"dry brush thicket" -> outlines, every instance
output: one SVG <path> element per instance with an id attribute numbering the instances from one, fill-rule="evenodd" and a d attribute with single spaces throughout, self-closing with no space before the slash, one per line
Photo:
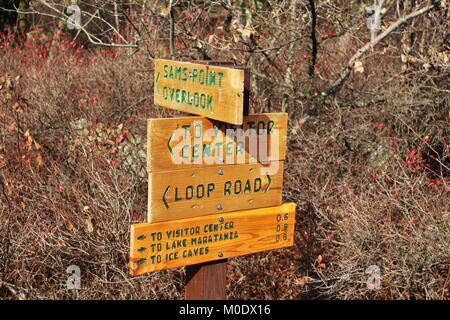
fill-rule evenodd
<path id="1" fill-rule="evenodd" d="M 100 40 L 125 47 L 93 45 L 85 33 L 66 32 L 57 18 L 39 14 L 47 11 L 43 1 L 31 1 L 29 11 L 33 10 L 31 29 L 5 28 L 0 37 L 0 299 L 182 299 L 185 273 L 182 268 L 131 278 L 127 270 L 130 223 L 145 221 L 147 205 L 147 178 L 145 170 L 146 118 L 171 116 L 177 113 L 152 105 L 152 57 L 186 60 L 206 59 L 227 60 L 249 67 L 252 73 L 251 112 L 289 112 L 289 134 L 283 199 L 298 203 L 295 247 L 231 259 L 228 268 L 229 298 L 325 299 L 448 299 L 450 225 L 449 212 L 449 48 L 448 1 L 385 1 L 380 34 L 399 21 L 400 25 L 356 59 L 351 58 L 371 39 L 366 24 L 368 1 L 221 1 L 149 1 L 134 5 L 119 5 L 112 13 L 107 5 L 100 10 L 94 27 L 86 26 L 86 33 L 105 29 Z M 81 291 L 66 289 L 67 269 L 72 263 L 82 268 Z M 371 291 L 367 287 L 371 265 L 380 268 L 381 288 Z M 428 6 L 432 7 L 408 20 L 403 18 Z M 91 7 L 102 5 L 97 1 L 90 1 Z"/>

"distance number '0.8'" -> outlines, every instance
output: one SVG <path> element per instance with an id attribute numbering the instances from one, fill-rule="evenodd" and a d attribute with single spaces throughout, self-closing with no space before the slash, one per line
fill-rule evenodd
<path id="1" fill-rule="evenodd" d="M 288 226 L 287 222 L 289 218 L 289 213 L 284 213 L 286 214 L 278 214 L 276 218 L 277 219 L 276 232 L 276 242 L 285 241 L 289 240 L 288 239 L 288 235 L 287 234 L 288 230 Z"/>

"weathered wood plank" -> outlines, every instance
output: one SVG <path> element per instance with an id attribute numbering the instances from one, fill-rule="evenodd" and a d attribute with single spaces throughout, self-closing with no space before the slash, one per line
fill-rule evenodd
<path id="1" fill-rule="evenodd" d="M 267 165 L 263 165 L 259 163 L 236 165 L 220 165 L 188 169 L 154 172 L 149 173 L 148 221 L 153 222 L 179 219 L 203 215 L 272 206 L 281 204 L 283 173 L 283 161 L 274 161 Z"/>
<path id="2" fill-rule="evenodd" d="M 292 246 L 294 239 L 294 229 L 296 204 L 288 203 L 279 206 L 233 212 L 225 214 L 217 214 L 187 219 L 174 220 L 165 222 L 135 224 L 131 226 L 130 273 L 135 276 L 150 272 L 234 257 L 262 251 Z"/>
<path id="3" fill-rule="evenodd" d="M 221 158 L 227 164 L 236 164 L 242 159 L 243 163 L 273 161 L 284 160 L 286 152 L 287 118 L 287 113 L 269 113 L 244 116 L 243 125 L 237 126 L 196 116 L 191 117 L 163 118 L 151 119 L 147 120 L 147 171 L 152 172 L 206 166 L 213 161 L 218 162 Z M 227 131 L 232 133 L 239 134 L 248 134 L 245 138 L 227 136 Z M 267 145 L 261 142 L 268 141 Z M 234 162 L 229 163 L 228 158 Z"/>
<path id="4" fill-rule="evenodd" d="M 154 59 L 154 103 L 157 105 L 229 123 L 238 125 L 242 124 L 243 117 L 244 81 L 244 70 L 226 67 L 222 67 L 195 63 L 183 62 L 161 59 Z"/>
<path id="5" fill-rule="evenodd" d="M 225 300 L 226 296 L 227 280 L 226 282 L 227 259 L 210 262 L 187 266 L 186 273 L 185 300 Z"/>

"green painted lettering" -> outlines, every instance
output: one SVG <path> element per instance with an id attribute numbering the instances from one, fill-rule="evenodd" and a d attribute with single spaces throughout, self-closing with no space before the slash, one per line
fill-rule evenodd
<path id="1" fill-rule="evenodd" d="M 195 123 L 194 128 L 194 138 L 197 139 L 201 139 L 202 137 L 202 124 L 200 123 Z"/>
<path id="2" fill-rule="evenodd" d="M 197 186 L 197 198 L 201 199 L 202 198 L 204 197 L 204 186 L 205 185 L 201 184 Z"/>
<path id="3" fill-rule="evenodd" d="M 186 139 L 187 139 L 189 134 L 190 125 L 183 125 L 182 127 L 184 130 L 185 136 L 184 134 L 185 138 Z"/>
<path id="4" fill-rule="evenodd" d="M 194 106 L 198 108 L 199 104 L 199 95 L 196 91 L 194 94 Z"/>
<path id="5" fill-rule="evenodd" d="M 222 79 L 224 75 L 224 74 L 220 72 L 218 73 L 219 81 L 219 87 L 223 86 L 222 85 Z"/>
<path id="6" fill-rule="evenodd" d="M 212 96 L 208 96 L 207 103 L 207 108 L 211 110 L 212 110 L 213 106 L 212 105 Z"/>
<path id="7" fill-rule="evenodd" d="M 197 69 L 193 69 L 192 72 L 192 77 L 191 75 L 192 79 L 193 84 L 195 81 L 195 79 L 198 75 L 198 71 Z"/>
<path id="8" fill-rule="evenodd" d="M 175 70 L 175 76 L 177 80 L 180 80 L 181 78 L 181 67 L 177 66 Z"/>
<path id="9" fill-rule="evenodd" d="M 231 194 L 231 185 L 232 185 L 231 181 L 226 181 L 224 187 L 224 195 L 226 196 Z"/>
<path id="10" fill-rule="evenodd" d="M 198 159 L 200 155 L 199 154 L 199 150 L 198 150 L 200 146 L 199 144 L 195 144 L 192 149 L 192 155 L 193 159 Z"/>
<path id="11" fill-rule="evenodd" d="M 214 191 L 215 187 L 214 183 L 209 183 L 207 189 L 207 197 L 209 198 L 212 192 Z"/>
<path id="12" fill-rule="evenodd" d="M 233 154 L 233 142 L 229 142 L 228 144 L 227 142 L 226 148 L 226 152 L 227 156 L 232 156 Z"/>
<path id="13" fill-rule="evenodd" d="M 182 198 L 178 196 L 178 188 L 175 188 L 175 201 L 177 202 L 182 200 Z"/>
<path id="14" fill-rule="evenodd" d="M 204 70 L 202 68 L 199 72 L 199 82 L 202 86 L 204 84 L 205 74 Z"/>
<path id="15" fill-rule="evenodd" d="M 207 157 L 205 156 L 211 157 L 211 145 L 209 144 L 203 144 L 203 153 L 205 157 Z"/>
<path id="16" fill-rule="evenodd" d="M 216 75 L 214 71 L 211 71 L 209 75 L 209 82 L 210 86 L 214 86 L 215 84 L 215 79 Z"/>
<path id="17" fill-rule="evenodd" d="M 262 186 L 262 182 L 261 178 L 256 178 L 254 182 L 254 192 L 258 192 L 260 191 Z"/>
<path id="18" fill-rule="evenodd" d="M 250 180 L 247 180 L 245 185 L 244 192 L 245 193 L 251 193 L 251 187 Z"/>
<path id="19" fill-rule="evenodd" d="M 200 105 L 202 109 L 205 109 L 206 105 L 206 95 L 202 93 L 200 96 Z"/>
<path id="20" fill-rule="evenodd" d="M 236 194 L 240 194 L 242 190 L 242 182 L 239 180 L 237 180 L 234 185 L 234 193 Z"/>
<path id="21" fill-rule="evenodd" d="M 189 185 L 191 186 L 187 186 L 186 188 L 186 192 L 185 196 L 186 200 L 191 200 L 193 197 L 193 186 Z"/>

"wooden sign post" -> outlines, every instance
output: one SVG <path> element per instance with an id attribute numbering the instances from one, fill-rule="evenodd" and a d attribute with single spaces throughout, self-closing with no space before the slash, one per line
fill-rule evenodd
<path id="1" fill-rule="evenodd" d="M 227 268 L 227 259 L 225 259 L 186 267 L 186 276 L 185 299 L 188 300 L 226 300 L 226 282 Z M 249 112 L 250 74 L 249 69 L 244 68 L 244 83 L 243 106 L 243 115 L 247 116 Z M 200 64 L 232 66 L 230 62 L 205 61 Z"/>
<path id="2" fill-rule="evenodd" d="M 296 205 L 292 203 L 282 204 L 283 169 L 286 152 L 287 113 L 275 113 L 248 115 L 249 106 L 250 76 L 249 70 L 225 62 L 203 61 L 192 63 L 155 59 L 154 97 L 157 105 L 202 116 L 165 119 L 148 119 L 147 170 L 149 174 L 148 205 L 148 222 L 131 225 L 130 258 L 130 275 L 140 275 L 155 271 L 186 266 L 185 299 L 226 299 L 226 266 L 228 258 L 291 246 L 294 241 L 294 230 Z"/>
<path id="3" fill-rule="evenodd" d="M 225 300 L 226 296 L 227 280 L 226 282 L 227 263 L 227 259 L 224 259 L 196 265 L 186 266 L 186 277 L 185 300 Z"/>

